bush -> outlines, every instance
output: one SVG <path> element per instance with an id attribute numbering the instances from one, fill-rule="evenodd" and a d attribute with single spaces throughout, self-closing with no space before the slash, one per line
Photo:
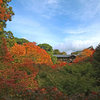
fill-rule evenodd
<path id="1" fill-rule="evenodd" d="M 93 70 L 92 65 L 91 63 L 81 63 L 83 64 L 78 64 L 66 65 L 63 67 L 64 68 L 57 71 L 54 71 L 53 69 L 49 71 L 50 70 L 44 70 L 46 69 L 42 70 L 45 72 L 39 72 L 37 76 L 38 82 L 40 87 L 47 86 L 52 86 L 57 85 L 57 88 L 62 92 L 67 95 L 71 95 L 75 93 L 83 93 L 83 92 L 88 95 L 89 93 L 93 91 L 98 91 L 96 90 L 100 89 L 99 87 L 96 87 L 96 83 L 94 82 L 96 82 L 95 73 Z"/>
<path id="2" fill-rule="evenodd" d="M 53 64 L 56 64 L 57 61 L 57 57 L 55 56 L 51 56 L 51 61 L 52 59 Z"/>
<path id="3" fill-rule="evenodd" d="M 94 70 L 96 73 L 96 77 L 99 81 L 97 82 L 98 83 L 96 84 L 100 86 L 100 44 L 96 47 L 94 54 L 93 55 L 93 66 Z"/>

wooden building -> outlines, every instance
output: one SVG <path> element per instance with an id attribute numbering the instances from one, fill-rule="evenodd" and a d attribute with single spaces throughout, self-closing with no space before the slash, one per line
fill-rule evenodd
<path id="1" fill-rule="evenodd" d="M 73 61 L 76 57 L 76 55 L 52 55 L 57 57 L 57 61 L 63 61 L 68 63 L 72 63 Z"/>

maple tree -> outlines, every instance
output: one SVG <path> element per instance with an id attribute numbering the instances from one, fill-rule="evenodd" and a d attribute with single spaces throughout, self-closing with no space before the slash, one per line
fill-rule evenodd
<path id="1" fill-rule="evenodd" d="M 76 58 L 73 62 L 73 63 L 77 63 L 86 59 L 87 58 L 92 56 L 94 51 L 95 50 L 88 49 L 84 49 L 81 53 L 81 54 L 76 56 Z"/>
<path id="2" fill-rule="evenodd" d="M 50 56 L 45 50 L 40 48 L 40 47 L 36 45 L 36 42 L 31 43 L 33 42 L 29 42 L 27 43 L 22 44 L 24 45 L 20 45 L 15 43 L 15 45 L 11 48 L 10 52 L 11 52 L 15 59 L 21 59 L 22 61 L 22 57 L 24 60 L 24 58 L 28 58 L 32 59 L 34 63 L 43 64 L 50 65 L 54 64 L 53 63 Z"/>
<path id="3" fill-rule="evenodd" d="M 10 62 L 15 60 L 13 59 L 12 56 L 8 50 L 6 43 L 6 41 L 1 35 L 0 38 L 0 61 L 1 63 L 5 63 Z"/>
<path id="4" fill-rule="evenodd" d="M 10 5 L 6 4 L 12 0 L 0 0 L 0 34 L 3 34 L 4 29 L 2 29 L 6 27 L 6 23 L 4 23 L 8 20 L 11 21 L 11 18 L 14 14 L 13 10 L 12 12 L 12 7 L 8 7 L 10 8 L 6 7 Z"/>
<path id="5" fill-rule="evenodd" d="M 6 42 L 4 38 L 4 31 L 5 33 L 4 29 L 6 26 L 6 22 L 9 18 L 9 21 L 11 21 L 11 16 L 15 14 L 14 13 L 12 10 L 12 7 L 7 8 L 7 6 L 8 6 L 10 5 L 6 4 L 12 0 L 0 0 L 0 48 L 1 46 L 0 51 L 0 58 L 1 62 L 6 62 L 4 63 L 8 62 L 13 61 L 13 60 L 10 53 L 9 52 L 7 47 Z"/>
<path id="6" fill-rule="evenodd" d="M 26 71 L 20 71 L 16 69 L 16 70 L 13 68 L 10 69 L 0 70 L 0 97 L 2 97 L 4 95 L 5 96 L 10 94 L 11 96 L 11 94 L 14 95 L 18 92 L 22 91 L 23 90 L 30 89 L 34 89 L 38 88 L 38 84 L 36 79 L 35 81 L 35 78 L 37 74 L 38 73 L 34 73 L 30 75 L 27 75 Z"/>
<path id="7" fill-rule="evenodd" d="M 25 55 L 26 51 L 25 47 L 16 43 L 15 43 L 13 47 L 10 48 L 10 52 L 13 56 L 13 57 L 15 60 L 15 62 L 22 62 L 23 58 L 23 55 Z"/>

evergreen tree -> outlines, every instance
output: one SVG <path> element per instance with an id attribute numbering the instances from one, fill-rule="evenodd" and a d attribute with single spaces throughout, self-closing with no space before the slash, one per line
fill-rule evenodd
<path id="1" fill-rule="evenodd" d="M 98 83 L 96 84 L 100 86 L 100 44 L 96 47 L 94 54 L 93 55 L 93 66 L 94 70 L 96 73 L 96 77 L 99 81 L 97 82 Z"/>

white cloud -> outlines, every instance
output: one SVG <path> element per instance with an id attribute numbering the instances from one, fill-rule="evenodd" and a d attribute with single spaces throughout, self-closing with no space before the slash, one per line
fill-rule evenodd
<path id="1" fill-rule="evenodd" d="M 91 46 L 95 47 L 94 48 L 98 45 L 98 40 L 97 42 L 88 40 L 84 41 L 80 40 L 75 40 L 73 41 L 68 41 L 66 42 L 53 47 L 53 49 L 59 49 L 62 53 L 64 50 L 67 54 L 71 54 L 71 52 L 73 52 L 77 51 L 82 50 Z"/>
<path id="2" fill-rule="evenodd" d="M 57 45 L 52 48 L 57 49 L 58 49 L 62 52 L 63 51 L 67 52 L 69 55 L 73 50 L 73 52 L 75 51 L 82 50 L 89 47 L 89 46 L 93 46 L 95 48 L 100 42 L 100 24 L 98 23 L 92 25 L 85 27 L 87 26 L 83 27 L 81 26 L 77 28 L 78 27 L 71 27 L 73 28 L 69 27 L 63 31 L 64 33 L 63 35 L 66 37 L 62 40 L 64 41 L 66 42 Z"/>
<path id="3" fill-rule="evenodd" d="M 56 49 L 57 48 L 61 51 L 66 51 L 68 54 L 74 51 L 81 50 L 88 47 L 92 45 L 95 48 L 98 44 L 100 41 L 100 22 L 99 24 L 100 18 L 100 4 L 99 0 L 73 0 L 48 0 L 28 0 L 28 3 L 27 0 L 20 0 L 18 1 L 22 6 L 18 8 L 15 9 L 18 9 L 17 13 L 17 15 L 15 11 L 15 15 L 12 22 L 11 21 L 12 24 L 11 25 L 9 21 L 7 25 L 7 26 L 15 35 L 15 33 L 22 37 L 26 37 L 29 41 L 34 41 L 38 43 L 47 43 L 51 45 Z M 62 32 L 58 32 L 59 29 L 61 31 L 62 28 Z M 34 19 L 34 16 L 38 17 Z M 47 18 L 46 19 L 46 20 L 43 19 Z M 21 12 L 20 10 L 21 7 Z M 26 14 L 27 16 L 24 15 Z"/>

